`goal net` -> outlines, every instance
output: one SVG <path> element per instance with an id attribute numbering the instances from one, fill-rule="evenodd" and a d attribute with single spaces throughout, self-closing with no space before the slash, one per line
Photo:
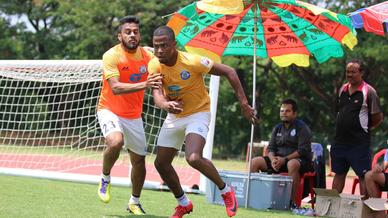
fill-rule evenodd
<path id="1" fill-rule="evenodd" d="M 102 167 L 102 153 L 105 146 L 96 115 L 96 107 L 100 93 L 102 69 L 102 62 L 98 60 L 24 60 L 0 61 L 0 174 L 19 175 L 81 182 L 98 183 Z M 165 117 L 165 112 L 155 107 L 150 92 L 146 91 L 144 102 L 143 117 L 149 153 L 146 158 L 147 172 L 145 188 L 159 189 L 164 187 L 162 181 L 153 165 L 157 135 Z M 178 152 L 178 157 L 173 162 L 182 183 L 186 191 L 191 191 L 192 186 L 199 185 L 201 192 L 205 191 L 204 179 L 200 178 L 200 174 L 188 166 L 182 152 Z M 131 168 L 128 154 L 123 150 L 111 173 L 113 185 L 130 185 L 129 175 Z M 216 110 L 219 78 L 213 76 L 204 78 L 209 86 L 212 103 L 212 121 L 205 148 L 204 156 L 211 159 L 211 154 L 214 129 L 214 118 Z"/>

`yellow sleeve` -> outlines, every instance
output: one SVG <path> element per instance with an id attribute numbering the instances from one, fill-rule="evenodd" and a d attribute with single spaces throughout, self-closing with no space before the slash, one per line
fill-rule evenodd
<path id="1" fill-rule="evenodd" d="M 151 59 L 148 64 L 148 71 L 150 75 L 152 74 L 156 74 L 160 73 L 160 64 L 158 60 L 157 61 L 157 57 L 156 59 L 155 57 Z"/>
<path id="2" fill-rule="evenodd" d="M 103 72 L 106 80 L 107 79 L 117 76 L 118 78 L 120 75 L 117 65 L 118 65 L 118 58 L 115 52 L 112 51 L 114 50 L 108 50 L 103 56 Z"/>
<path id="3" fill-rule="evenodd" d="M 206 57 L 202 56 L 194 55 L 192 57 L 193 63 L 195 67 L 200 73 L 205 74 L 209 73 L 212 68 L 214 64 L 214 62 L 210 59 Z"/>

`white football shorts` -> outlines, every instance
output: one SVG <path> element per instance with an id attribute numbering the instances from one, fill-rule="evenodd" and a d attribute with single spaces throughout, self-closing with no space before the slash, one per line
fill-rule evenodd
<path id="1" fill-rule="evenodd" d="M 191 115 L 181 118 L 177 118 L 174 114 L 168 113 L 168 114 L 163 124 L 158 137 L 157 145 L 163 147 L 168 147 L 175 148 L 179 151 L 183 143 L 186 135 L 190 133 L 194 133 L 200 135 L 206 140 L 208 131 L 209 131 L 209 127 L 211 116 L 210 112 L 198 112 Z"/>
<path id="2" fill-rule="evenodd" d="M 143 122 L 141 118 L 133 119 L 128 119 L 120 117 L 115 114 L 109 110 L 105 109 L 97 111 L 97 115 L 102 132 L 105 138 L 111 133 L 114 132 L 122 132 L 124 139 L 124 147 L 137 154 L 144 156 L 147 154 L 147 147 L 144 129 Z"/>

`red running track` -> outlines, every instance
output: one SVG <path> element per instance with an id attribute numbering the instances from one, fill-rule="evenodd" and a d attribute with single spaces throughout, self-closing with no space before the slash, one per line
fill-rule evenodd
<path id="1" fill-rule="evenodd" d="M 9 168 L 17 168 L 48 171 L 70 173 L 92 175 L 97 176 L 101 174 L 102 160 L 96 160 L 95 158 L 79 157 L 74 157 L 63 155 L 52 155 L 30 154 L 0 153 L 0 167 Z M 190 187 L 194 185 L 199 185 L 200 177 L 200 173 L 194 169 L 187 167 L 177 167 L 175 168 L 180 179 L 181 184 Z M 124 160 L 118 160 L 112 170 L 111 175 L 115 177 L 121 177 L 126 178 L 129 174 L 129 160 L 124 158 Z M 162 180 L 153 165 L 147 163 L 146 166 L 147 171 L 146 180 L 162 183 Z"/>
<path id="2" fill-rule="evenodd" d="M 76 158 L 64 155 L 53 155 L 31 154 L 0 153 L 0 167 L 11 168 L 16 168 L 51 171 L 53 172 L 76 173 L 74 174 L 92 175 L 97 176 L 101 174 L 102 165 L 101 160 L 97 160 L 93 158 L 78 157 Z M 193 169 L 188 167 L 176 167 L 176 170 L 180 179 L 181 184 L 186 186 L 191 187 L 195 184 L 199 185 L 200 179 L 200 173 Z M 111 172 L 111 176 L 126 178 L 129 174 L 129 160 L 124 158 L 124 160 L 117 161 Z M 147 173 L 146 176 L 146 180 L 150 181 L 159 182 L 162 184 L 162 180 L 152 164 L 146 164 Z M 354 177 L 347 177 L 343 193 L 351 193 L 352 182 Z M 333 177 L 327 176 L 326 179 L 327 188 L 330 189 L 332 184 Z M 355 194 L 359 194 L 359 187 L 357 186 Z"/>

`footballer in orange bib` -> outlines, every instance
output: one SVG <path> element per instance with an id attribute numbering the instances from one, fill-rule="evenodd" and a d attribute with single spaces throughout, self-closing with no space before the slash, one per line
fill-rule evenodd
<path id="1" fill-rule="evenodd" d="M 138 47 L 137 51 L 133 54 L 124 51 L 121 45 L 117 45 L 106 52 L 103 57 L 103 83 L 99 101 L 98 110 L 107 109 L 119 116 L 125 118 L 132 119 L 141 117 L 144 93 L 144 90 L 126 94 L 118 95 L 114 95 L 111 88 L 108 83 L 108 79 L 118 75 L 119 81 L 123 83 L 137 83 L 146 81 L 148 76 L 147 64 L 153 55 L 141 47 Z"/>

